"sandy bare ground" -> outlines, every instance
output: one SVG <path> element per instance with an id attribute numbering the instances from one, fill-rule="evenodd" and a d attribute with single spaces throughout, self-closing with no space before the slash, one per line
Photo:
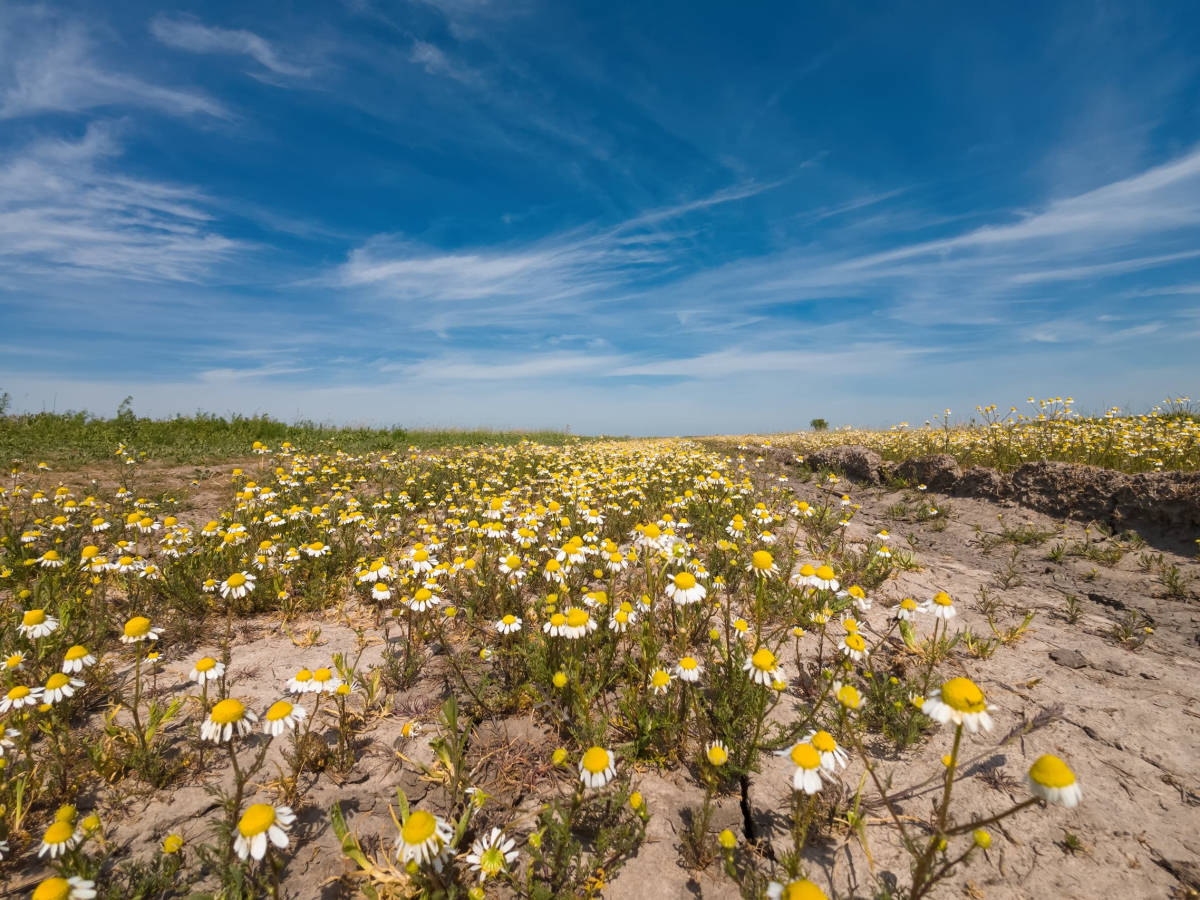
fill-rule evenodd
<path id="1" fill-rule="evenodd" d="M 950 513 L 947 526 L 898 518 L 897 504 L 916 499 L 915 493 L 841 483 L 863 507 L 848 531 L 853 543 L 887 527 L 900 547 L 911 546 L 919 570 L 898 572 L 877 592 L 865 622 L 877 632 L 887 631 L 889 608 L 904 597 L 923 599 L 942 589 L 955 597 L 961 613 L 952 624 L 991 638 L 982 589 L 1002 631 L 1036 612 L 1028 632 L 982 659 L 960 643 L 942 672 L 973 677 L 997 708 L 993 733 L 970 740 L 965 755 L 974 758 L 955 787 L 959 821 L 986 816 L 1027 795 L 1019 779 L 1038 755 L 1049 751 L 1067 760 L 1081 779 L 1085 802 L 1075 810 L 1032 808 L 1005 822 L 988 853 L 944 883 L 937 896 L 983 898 L 1188 897 L 1200 884 L 1200 607 L 1195 596 L 1173 600 L 1139 557 L 1155 553 L 1200 587 L 1200 565 L 1184 551 L 1195 535 L 1155 535 L 1152 543 L 1107 564 L 1075 556 L 1047 559 L 1059 542 L 1110 548 L 1113 542 L 1077 523 L 1062 523 L 1012 504 L 966 499 L 939 504 Z M 428 742 L 437 708 L 445 694 L 444 657 L 433 657 L 418 688 L 391 697 L 389 712 L 368 720 L 354 769 L 347 775 L 318 774 L 307 781 L 284 883 L 287 896 L 300 900 L 356 896 L 326 811 L 336 800 L 369 850 L 394 833 L 388 809 L 400 785 L 413 803 L 438 810 L 441 790 L 421 772 L 434 759 Z M 702 871 L 688 870 L 681 861 L 682 835 L 704 792 L 690 773 L 647 771 L 638 774 L 652 816 L 647 840 L 602 892 L 609 898 L 737 897 L 738 889 L 714 864 Z M 362 664 L 377 663 L 384 644 L 369 615 L 352 609 L 284 626 L 269 620 L 241 622 L 232 659 L 238 694 L 259 708 L 278 698 L 280 686 L 303 665 L 325 665 L 333 653 L 357 653 L 356 625 L 368 629 Z M 564 788 L 548 759 L 557 742 L 550 729 L 531 714 L 505 721 L 475 723 L 469 754 L 477 783 L 494 796 L 494 820 L 519 834 L 543 799 Z M 208 788 L 228 780 L 227 763 L 211 760 L 168 793 L 124 782 L 86 799 L 110 823 L 109 840 L 146 855 L 169 833 L 181 833 L 190 846 L 204 839 L 217 802 Z M 805 851 L 811 876 L 834 897 L 878 897 L 889 884 L 908 882 L 908 864 L 871 788 L 867 788 L 867 847 L 836 822 Z M 731 828 L 765 868 L 786 845 L 791 763 L 766 755 L 743 793 L 721 797 L 711 829 Z M 897 792 L 938 774 L 952 734 L 942 730 L 897 756 L 883 741 L 872 746 Z M 216 645 L 172 649 L 159 678 L 161 691 L 185 693 L 190 662 Z M 200 522 L 227 497 L 228 479 L 203 481 L 183 516 Z M 935 785 L 900 795 L 899 808 L 916 823 L 929 818 Z M 1001 539 L 1001 528 L 1022 524 L 1056 535 L 1042 542 L 1014 545 Z M 998 749 L 999 739 L 1021 723 L 1061 707 L 1052 723 Z M 852 760 L 839 788 L 852 797 L 863 768 Z M 798 496 L 813 501 L 820 495 L 817 484 L 792 480 Z M 1146 640 L 1122 642 L 1113 630 L 1123 621 Z M 785 719 L 799 715 L 800 699 L 792 696 L 775 714 Z M 406 740 L 400 730 L 412 720 L 425 724 L 424 733 Z M 1078 620 L 1068 622 L 1067 595 L 1078 598 Z M 192 470 L 175 470 L 156 477 L 191 481 Z M 273 756 L 260 782 L 266 788 L 277 773 Z"/>

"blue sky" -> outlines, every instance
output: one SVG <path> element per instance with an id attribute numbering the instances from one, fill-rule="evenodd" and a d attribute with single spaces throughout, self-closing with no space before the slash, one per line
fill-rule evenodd
<path id="1" fill-rule="evenodd" d="M 142 414 L 206 411 L 419 425 L 558 426 L 581 432 L 660 434 L 787 430 L 820 415 L 840 425 L 923 421 L 941 410 L 1070 393 L 1084 409 L 1146 408 L 1170 393 L 1200 393 L 1200 7 L 1188 2 L 888 3 L 551 3 L 540 0 L 419 0 L 395 2 L 16 4 L 0 0 L 0 385 L 21 409 L 84 408 L 111 414 L 126 394 Z"/>

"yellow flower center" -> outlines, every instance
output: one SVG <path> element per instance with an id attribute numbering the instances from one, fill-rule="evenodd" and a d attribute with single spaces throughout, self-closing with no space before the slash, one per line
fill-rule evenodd
<path id="1" fill-rule="evenodd" d="M 754 552 L 752 556 L 752 566 L 758 570 L 769 570 L 773 565 L 773 559 L 770 553 L 766 551 L 760 550 Z"/>
<path id="2" fill-rule="evenodd" d="M 848 593 L 852 596 L 858 599 L 862 599 L 865 597 L 865 593 L 861 587 L 854 585 L 849 588 Z"/>
<path id="3" fill-rule="evenodd" d="M 940 606 L 947 607 L 952 606 L 952 599 L 946 592 L 938 592 L 933 598 L 933 603 Z"/>
<path id="4" fill-rule="evenodd" d="M 509 555 L 505 561 L 505 565 L 510 569 L 517 569 L 520 565 L 520 558 L 515 555 Z"/>
<path id="5" fill-rule="evenodd" d="M 8 699 L 14 701 L 22 700 L 30 695 L 31 691 L 27 686 L 19 685 L 12 688 L 7 695 Z"/>
<path id="6" fill-rule="evenodd" d="M 68 900 L 70 893 L 70 885 L 67 879 L 59 877 L 50 877 L 41 882 L 34 891 L 32 895 L 32 900 Z"/>
<path id="7" fill-rule="evenodd" d="M 413 555 L 413 560 L 417 562 L 425 562 L 429 560 L 430 556 L 429 552 L 426 550 L 416 550 Z"/>
<path id="8" fill-rule="evenodd" d="M 674 582 L 676 587 L 683 590 L 689 590 L 695 587 L 696 581 L 695 576 L 688 572 L 681 572 L 674 576 Z"/>
<path id="9" fill-rule="evenodd" d="M 82 659 L 88 655 L 88 651 L 87 648 L 81 645 L 75 645 L 68 649 L 64 655 L 64 659 L 68 661 L 73 661 Z"/>
<path id="10" fill-rule="evenodd" d="M 825 581 L 833 580 L 835 576 L 834 570 L 829 566 L 823 565 L 815 570 L 815 576 Z"/>
<path id="11" fill-rule="evenodd" d="M 809 743 L 802 743 L 794 745 L 790 753 L 790 758 L 797 767 L 808 770 L 818 769 L 820 765 L 820 756 L 817 750 Z"/>
<path id="12" fill-rule="evenodd" d="M 658 688 L 664 687 L 668 685 L 670 681 L 670 676 L 664 669 L 657 669 L 652 674 L 651 683 L 653 687 Z"/>
<path id="13" fill-rule="evenodd" d="M 546 571 L 553 572 L 559 571 L 561 567 L 559 563 L 556 559 L 550 559 L 546 564 Z"/>
<path id="14" fill-rule="evenodd" d="M 56 821 L 46 829 L 43 838 L 43 842 L 50 845 L 62 844 L 70 839 L 74 833 L 74 826 L 72 822 L 66 821 Z"/>
<path id="15" fill-rule="evenodd" d="M 31 627 L 43 624 L 47 618 L 44 610 L 40 609 L 26 611 L 23 616 L 23 625 L 27 627 Z"/>
<path id="16" fill-rule="evenodd" d="M 47 681 L 45 687 L 45 691 L 52 691 L 57 690 L 69 683 L 69 676 L 60 672 L 51 675 Z"/>
<path id="17" fill-rule="evenodd" d="M 133 638 L 138 638 L 143 637 L 149 633 L 151 625 L 149 618 L 139 616 L 129 619 L 124 627 L 124 633 L 126 637 Z"/>
<path id="18" fill-rule="evenodd" d="M 241 720 L 245 713 L 245 706 L 240 700 L 229 698 L 216 703 L 211 712 L 210 717 L 213 722 L 220 725 L 227 725 Z"/>
<path id="19" fill-rule="evenodd" d="M 305 683 L 313 679 L 313 674 L 310 670 L 302 669 L 296 675 L 294 679 L 296 682 Z"/>
<path id="20" fill-rule="evenodd" d="M 861 652 L 865 650 L 865 641 L 861 634 L 855 633 L 849 633 L 846 637 L 844 642 L 851 651 Z"/>
<path id="21" fill-rule="evenodd" d="M 689 656 L 681 659 L 679 663 L 680 668 L 686 670 L 694 670 L 697 668 L 698 664 L 695 658 Z"/>
<path id="22" fill-rule="evenodd" d="M 215 668 L 216 664 L 216 660 L 210 657 L 206 657 L 197 661 L 195 665 L 196 672 L 208 672 Z"/>
<path id="23" fill-rule="evenodd" d="M 986 703 L 984 695 L 978 686 L 968 678 L 958 677 L 946 682 L 942 687 L 942 700 L 953 709 L 960 712 L 969 713 L 982 712 L 986 710 Z"/>
<path id="24" fill-rule="evenodd" d="M 95 557 L 99 554 L 99 549 L 94 546 L 87 546 L 82 549 L 81 558 L 84 559 L 91 559 Z"/>
<path id="25" fill-rule="evenodd" d="M 566 617 L 560 613 L 555 613 L 550 620 L 552 627 L 559 628 L 565 625 L 567 621 Z"/>
<path id="26" fill-rule="evenodd" d="M 717 744 L 708 748 L 707 753 L 707 757 L 710 763 L 715 766 L 719 766 L 724 765 L 727 761 L 728 755 L 725 749 Z"/>
<path id="27" fill-rule="evenodd" d="M 792 882 L 785 886 L 780 896 L 780 900 L 827 900 L 826 894 L 814 883 L 805 879 Z"/>
<path id="28" fill-rule="evenodd" d="M 604 748 L 598 747 L 593 747 L 586 751 L 582 758 L 581 763 L 584 769 L 591 774 L 600 774 L 604 772 L 609 768 L 610 760 L 608 752 Z"/>
<path id="29" fill-rule="evenodd" d="M 419 810 L 412 813 L 404 824 L 402 830 L 402 838 L 405 843 L 411 846 L 419 846 L 432 837 L 436 831 L 436 820 L 434 816 L 426 811 Z"/>
<path id="30" fill-rule="evenodd" d="M 282 720 L 291 714 L 294 708 L 293 704 L 285 700 L 280 700 L 273 704 L 268 710 L 266 714 L 266 719 L 271 722 Z"/>
<path id="31" fill-rule="evenodd" d="M 242 816 L 238 824 L 238 831 L 244 838 L 250 838 L 265 832 L 276 822 L 276 811 L 272 805 L 259 803 L 250 805 Z"/>
<path id="32" fill-rule="evenodd" d="M 644 533 L 645 537 L 651 540 L 655 540 L 661 535 L 661 531 L 656 524 L 647 524 L 644 529 Z"/>
<path id="33" fill-rule="evenodd" d="M 503 617 L 502 621 L 506 626 L 510 626 L 514 625 L 516 621 L 516 617 L 512 614 L 508 614 Z"/>
<path id="34" fill-rule="evenodd" d="M 577 628 L 586 626 L 589 620 L 589 615 L 585 610 L 574 608 L 569 611 L 566 618 L 567 625 L 573 628 Z"/>
<path id="35" fill-rule="evenodd" d="M 1029 772 L 1030 777 L 1035 783 L 1048 788 L 1065 788 L 1074 784 L 1076 779 L 1074 774 L 1064 761 L 1054 755 L 1043 755 L 1036 760 Z"/>
<path id="36" fill-rule="evenodd" d="M 776 662 L 776 657 L 768 648 L 761 648 L 753 654 L 751 659 L 754 666 L 761 671 L 770 671 L 774 670 Z"/>
<path id="37" fill-rule="evenodd" d="M 313 680 L 322 683 L 330 681 L 332 677 L 332 671 L 328 668 L 320 668 L 313 672 Z"/>
<path id="38" fill-rule="evenodd" d="M 808 563 L 802 565 L 799 571 L 800 576 L 809 577 L 815 574 L 816 570 Z"/>
<path id="39" fill-rule="evenodd" d="M 227 584 L 231 587 L 240 587 L 246 584 L 247 580 L 245 576 L 241 573 L 232 573 L 227 580 Z"/>
<path id="40" fill-rule="evenodd" d="M 836 749 L 836 743 L 833 737 L 827 732 L 822 730 L 815 733 L 810 740 L 813 747 L 822 753 L 833 753 Z"/>
<path id="41" fill-rule="evenodd" d="M 857 708 L 860 702 L 860 697 L 859 693 L 855 687 L 851 685 L 844 685 L 838 692 L 838 701 L 844 706 L 851 708 Z"/>

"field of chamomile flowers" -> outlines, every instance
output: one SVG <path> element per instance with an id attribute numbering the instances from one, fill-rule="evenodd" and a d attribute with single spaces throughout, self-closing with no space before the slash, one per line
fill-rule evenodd
<path id="1" fill-rule="evenodd" d="M 370 898 L 894 898 L 1195 897 L 1200 886 L 1200 645 L 1194 534 L 1153 533 L 1037 513 L 1014 502 L 949 495 L 896 477 L 875 485 L 805 463 L 808 452 L 838 443 L 864 444 L 891 460 L 938 452 L 1003 469 L 1034 459 L 1100 463 L 1129 472 L 1198 469 L 1197 422 L 1182 409 L 1081 419 L 1053 400 L 1043 418 L 999 418 L 989 407 L 974 426 L 698 440 L 496 440 L 489 446 L 304 447 L 302 435 L 187 465 L 151 446 L 121 445 L 110 461 L 48 453 L 13 463 L 0 490 L 0 879 L 6 896 L 61 900 L 209 897 Z"/>

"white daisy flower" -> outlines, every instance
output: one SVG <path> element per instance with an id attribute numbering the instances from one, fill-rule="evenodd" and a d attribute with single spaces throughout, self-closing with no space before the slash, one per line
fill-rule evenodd
<path id="1" fill-rule="evenodd" d="M 197 661 L 189 674 L 189 680 L 202 685 L 210 681 L 218 680 L 225 672 L 225 665 L 211 657 L 204 657 Z"/>
<path id="2" fill-rule="evenodd" d="M 523 618 L 511 614 L 507 614 L 500 620 L 495 625 L 496 630 L 502 634 L 515 634 L 521 630 L 523 623 Z"/>
<path id="3" fill-rule="evenodd" d="M 793 786 L 795 790 L 811 795 L 819 792 L 823 786 L 822 775 L 823 765 L 821 755 L 811 743 L 801 742 L 794 745 L 787 754 L 796 767 L 793 776 Z"/>
<path id="4" fill-rule="evenodd" d="M 674 670 L 675 675 L 681 680 L 688 683 L 697 683 L 703 673 L 704 669 L 702 664 L 692 656 L 686 656 L 681 658 Z"/>
<path id="5" fill-rule="evenodd" d="M 134 644 L 145 641 L 156 641 L 161 637 L 162 628 L 152 627 L 149 619 L 142 616 L 137 616 L 128 620 L 125 625 L 120 640 L 126 644 Z"/>
<path id="6" fill-rule="evenodd" d="M 44 609 L 33 609 L 26 611 L 23 615 L 21 623 L 18 627 L 18 631 L 30 640 L 36 640 L 48 636 L 58 629 L 60 620 L 47 614 Z"/>
<path id="7" fill-rule="evenodd" d="M 838 745 L 832 735 L 822 729 L 818 731 L 812 731 L 806 736 L 805 741 L 813 746 L 820 755 L 823 768 L 830 773 L 835 772 L 837 767 L 846 768 L 848 761 L 848 753 Z"/>
<path id="8" fill-rule="evenodd" d="M 949 620 L 957 615 L 957 611 L 954 607 L 952 599 L 946 592 L 939 592 L 932 598 L 921 603 L 920 612 L 931 613 L 938 619 Z"/>
<path id="9" fill-rule="evenodd" d="M 595 631 L 598 626 L 596 622 L 584 608 L 567 608 L 566 613 L 566 623 L 561 632 L 569 639 L 574 640 L 584 637 L 587 633 Z"/>
<path id="10" fill-rule="evenodd" d="M 323 667 L 313 671 L 312 683 L 313 685 L 310 690 L 317 693 L 334 693 L 341 686 L 343 682 L 340 676 L 331 669 Z"/>
<path id="11" fill-rule="evenodd" d="M 12 709 L 19 709 L 25 707 L 33 707 L 40 705 L 43 688 L 38 687 L 31 688 L 23 685 L 16 685 L 10 689 L 0 701 L 0 713 L 5 713 Z"/>
<path id="12" fill-rule="evenodd" d="M 987 704 L 984 694 L 976 684 L 968 678 L 958 677 L 945 682 L 940 689 L 934 690 L 921 706 L 922 713 L 943 724 L 953 722 L 956 726 L 961 725 L 971 734 L 980 730 L 989 731 L 994 726 L 990 713 L 996 708 Z"/>
<path id="13" fill-rule="evenodd" d="M 805 879 L 799 879 L 786 884 L 774 881 L 770 881 L 767 888 L 767 897 L 771 900 L 827 900 L 826 894 L 814 883 Z"/>
<path id="14" fill-rule="evenodd" d="M 81 679 L 72 678 L 68 675 L 57 671 L 49 677 L 43 690 L 43 702 L 52 705 L 70 697 L 74 696 L 76 690 L 86 685 Z"/>
<path id="15" fill-rule="evenodd" d="M 667 584 L 665 590 L 666 595 L 677 605 L 684 606 L 700 602 L 707 596 L 706 588 L 698 583 L 694 574 L 687 571 L 678 572 Z"/>
<path id="16" fill-rule="evenodd" d="M 66 674 L 78 674 L 86 667 L 94 665 L 97 661 L 96 657 L 89 652 L 87 648 L 82 645 L 74 645 L 66 651 L 61 671 Z"/>
<path id="17" fill-rule="evenodd" d="M 507 870 L 508 866 L 517 859 L 519 853 L 514 849 L 515 844 L 514 840 L 507 838 L 499 828 L 493 828 L 487 837 L 478 839 L 472 845 L 466 859 L 471 871 L 478 871 L 481 884 L 487 877 L 494 877 Z"/>
<path id="18" fill-rule="evenodd" d="M 97 895 L 93 881 L 77 876 L 66 878 L 54 876 L 45 879 L 39 883 L 32 893 L 31 900 L 93 900 Z"/>
<path id="19" fill-rule="evenodd" d="M 84 837 L 82 830 L 76 827 L 73 821 L 64 820 L 55 820 L 45 831 L 37 854 L 39 858 L 48 855 L 50 859 L 54 859 L 77 846 Z"/>
<path id="20" fill-rule="evenodd" d="M 585 787 L 599 789 L 607 785 L 616 775 L 616 762 L 615 757 L 610 751 L 598 746 L 592 746 L 582 757 L 579 766 L 580 778 Z"/>
<path id="21" fill-rule="evenodd" d="M 654 694 L 659 695 L 664 694 L 668 689 L 674 677 L 666 670 L 662 668 L 655 668 L 650 675 L 648 684 Z"/>
<path id="22" fill-rule="evenodd" d="M 247 709 L 241 701 L 233 698 L 228 698 L 214 705 L 201 729 L 201 739 L 221 743 L 230 741 L 235 732 L 242 736 L 249 735 L 253 723 L 258 720 L 256 715 Z"/>
<path id="23" fill-rule="evenodd" d="M 219 585 L 221 596 L 230 599 L 241 599 L 254 590 L 256 578 L 253 574 L 245 572 L 235 572 Z"/>
<path id="24" fill-rule="evenodd" d="M 402 864 L 414 863 L 419 866 L 432 866 L 437 872 L 441 871 L 445 861 L 450 855 L 453 849 L 450 844 L 453 838 L 453 831 L 444 819 L 421 809 L 411 813 L 403 824 L 395 843 L 395 847 Z"/>
<path id="25" fill-rule="evenodd" d="M 840 582 L 836 578 L 834 570 L 829 565 L 822 565 L 817 568 L 811 578 L 810 583 L 815 587 L 821 590 L 826 590 L 837 591 L 840 586 Z"/>
<path id="26" fill-rule="evenodd" d="M 267 710 L 262 719 L 264 732 L 274 737 L 278 737 L 287 731 L 296 729 L 307 714 L 305 709 L 286 700 L 280 700 L 275 703 Z"/>
<path id="27" fill-rule="evenodd" d="M 843 640 L 839 643 L 839 649 L 849 658 L 856 662 L 861 662 L 867 659 L 869 655 L 869 651 L 867 650 L 865 640 L 862 635 L 855 631 L 847 634 Z"/>
<path id="28" fill-rule="evenodd" d="M 750 674 L 752 681 L 763 686 L 772 686 L 774 683 L 787 680 L 783 668 L 779 666 L 775 655 L 767 647 L 760 647 L 754 654 L 746 658 L 743 664 L 743 669 Z"/>
<path id="29" fill-rule="evenodd" d="M 318 689 L 314 684 L 312 671 L 307 669 L 301 669 L 297 674 L 290 679 L 287 684 L 288 690 L 292 693 L 302 693 L 311 692 Z"/>
<path id="30" fill-rule="evenodd" d="M 1062 759 L 1052 755 L 1043 755 L 1036 760 L 1025 777 L 1025 781 L 1032 793 L 1050 804 L 1073 808 L 1081 802 L 1082 792 L 1074 773 Z"/>
<path id="31" fill-rule="evenodd" d="M 258 803 L 250 805 L 243 814 L 238 822 L 234 848 L 240 859 L 245 860 L 249 858 L 259 861 L 263 859 L 268 849 L 268 843 L 282 850 L 288 846 L 287 828 L 294 823 L 296 817 L 289 807 Z"/>

